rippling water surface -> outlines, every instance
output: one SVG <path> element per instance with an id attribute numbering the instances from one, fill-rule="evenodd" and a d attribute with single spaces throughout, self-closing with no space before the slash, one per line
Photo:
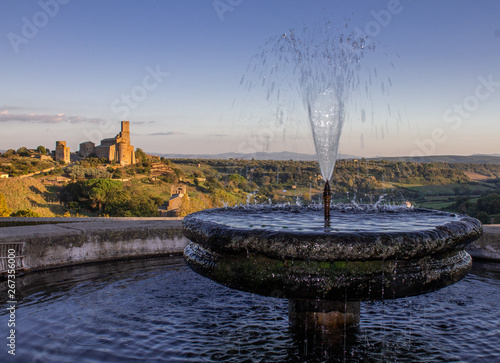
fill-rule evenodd
<path id="1" fill-rule="evenodd" d="M 329 232 L 351 232 L 356 231 L 373 232 L 400 232 L 429 230 L 447 223 L 459 221 L 463 216 L 455 214 L 437 211 L 393 206 L 376 207 L 366 205 L 360 206 L 344 205 L 336 206 L 331 209 L 330 227 L 325 227 L 323 207 L 319 206 L 298 207 L 291 205 L 263 206 L 258 205 L 241 207 L 203 211 L 194 215 L 198 219 L 209 221 L 231 227 L 255 230 L 261 228 L 273 231 L 316 232 L 320 231 Z"/>
<path id="2" fill-rule="evenodd" d="M 196 274 L 186 267 L 181 256 L 68 268 L 26 275 L 17 279 L 18 299 L 16 318 L 17 349 L 15 358 L 8 355 L 5 343 L 0 351 L 0 361 L 31 362 L 146 362 L 252 361 L 294 362 L 298 361 L 403 362 L 500 362 L 500 316 L 498 312 L 500 297 L 500 264 L 475 264 L 472 272 L 459 283 L 426 295 L 384 302 L 362 303 L 360 329 L 339 342 L 329 344 L 296 336 L 289 330 L 286 300 L 259 296 L 226 288 Z M 0 317 L 0 330 L 6 334 L 8 317 L 4 308 Z M 0 290 L 2 300 L 7 293 Z"/>

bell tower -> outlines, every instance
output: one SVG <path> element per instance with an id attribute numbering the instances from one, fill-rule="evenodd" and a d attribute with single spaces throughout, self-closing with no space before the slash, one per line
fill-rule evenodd
<path id="1" fill-rule="evenodd" d="M 129 126 L 130 128 L 129 121 L 121 121 L 121 129 L 120 136 L 122 140 L 129 144 L 130 144 L 130 133 Z"/>

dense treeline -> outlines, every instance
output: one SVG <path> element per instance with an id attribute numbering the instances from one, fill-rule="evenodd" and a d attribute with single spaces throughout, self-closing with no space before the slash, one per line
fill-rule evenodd
<path id="1" fill-rule="evenodd" d="M 355 189 L 359 191 L 369 191 L 381 187 L 381 182 L 388 182 L 406 184 L 420 184 L 424 185 L 439 184 L 468 183 L 469 179 L 463 172 L 445 163 L 428 163 L 375 161 L 363 159 L 359 160 L 341 160 L 337 162 L 331 183 L 337 192 L 344 192 Z M 226 160 L 208 160 L 176 159 L 174 163 L 182 165 L 196 165 L 202 162 L 214 168 L 223 180 L 231 175 L 237 174 L 242 176 L 247 180 L 255 182 L 259 186 L 272 184 L 276 186 L 288 186 L 300 184 L 305 186 L 322 184 L 322 180 L 317 162 L 299 161 Z"/>
<path id="2" fill-rule="evenodd" d="M 479 219 L 482 223 L 487 224 L 492 223 L 491 218 L 492 216 L 496 215 L 493 220 L 493 223 L 500 224 L 500 193 L 490 193 L 483 196 L 476 200 L 471 200 L 467 197 L 461 197 L 449 207 L 446 209 L 453 211 L 469 215 Z"/>
<path id="3" fill-rule="evenodd" d="M 424 193 L 409 187 L 413 185 L 430 187 L 437 185 L 450 186 L 442 191 L 443 195 L 452 195 L 456 198 L 462 197 L 454 203 L 448 201 L 446 209 L 471 215 L 480 219 L 485 223 L 498 220 L 499 211 L 493 207 L 497 202 L 492 191 L 500 190 L 499 179 L 490 179 L 480 184 L 486 191 L 478 192 L 474 185 L 479 184 L 473 181 L 464 173 L 468 172 L 491 176 L 497 175 L 500 171 L 500 165 L 480 164 L 458 164 L 437 162 L 433 163 L 422 163 L 403 161 L 381 161 L 360 159 L 362 160 L 341 160 L 337 162 L 331 183 L 335 201 L 348 201 L 354 198 L 358 203 L 374 202 L 382 198 L 390 202 L 401 202 L 405 200 L 411 200 L 418 203 L 425 203 L 428 196 Z M 176 159 L 172 161 L 181 167 L 199 167 L 205 165 L 209 168 L 204 172 L 194 171 L 193 178 L 206 177 L 206 183 L 196 183 L 197 189 L 205 193 L 224 193 L 229 196 L 237 190 L 252 194 L 256 202 L 272 201 L 276 202 L 293 201 L 279 192 L 293 187 L 302 190 L 303 203 L 314 197 L 304 190 L 315 190 L 315 200 L 319 201 L 323 184 L 317 162 L 297 161 L 226 160 L 208 160 Z"/>
<path id="4" fill-rule="evenodd" d="M 90 179 L 67 184 L 61 194 L 61 198 L 71 209 L 82 208 L 97 212 L 101 215 L 118 216 L 156 216 L 158 213 L 158 206 L 163 202 L 159 198 L 149 195 L 138 188 L 125 188 L 122 182 L 118 180 L 106 179 Z"/>
<path id="5" fill-rule="evenodd" d="M 461 171 L 466 172 L 471 172 L 480 174 L 491 177 L 500 177 L 500 164 L 487 164 L 457 163 L 442 163 L 452 169 Z"/>

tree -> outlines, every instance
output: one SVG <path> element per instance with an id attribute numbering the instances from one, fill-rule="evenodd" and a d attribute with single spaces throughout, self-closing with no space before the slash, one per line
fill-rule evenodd
<path id="1" fill-rule="evenodd" d="M 26 147 L 22 147 L 17 150 L 17 154 L 21 156 L 28 157 L 31 155 L 29 151 Z"/>
<path id="2" fill-rule="evenodd" d="M 38 146 L 36 150 L 41 154 L 45 155 L 47 154 L 47 150 L 44 146 L 40 145 L 41 146 Z"/>
<path id="3" fill-rule="evenodd" d="M 137 148 L 135 152 L 135 156 L 136 160 L 137 163 L 141 163 L 147 161 L 147 155 L 141 148 Z"/>
<path id="4" fill-rule="evenodd" d="M 7 217 L 11 214 L 12 210 L 8 207 L 4 195 L 0 193 L 0 217 Z"/>
<path id="5" fill-rule="evenodd" d="M 477 200 L 477 207 L 478 211 L 484 211 L 490 214 L 495 214 L 500 213 L 500 194 L 495 193 L 491 193 L 485 196 L 484 196 Z"/>
<path id="6" fill-rule="evenodd" d="M 191 213 L 191 203 L 190 199 L 186 193 L 182 198 L 181 201 L 181 205 L 178 211 L 178 215 L 183 217 Z"/>
<path id="7" fill-rule="evenodd" d="M 482 211 L 478 213 L 476 217 L 481 223 L 486 224 L 491 224 L 491 219 L 488 213 L 484 211 Z"/>
<path id="8" fill-rule="evenodd" d="M 217 208 L 227 206 L 233 206 L 237 205 L 239 201 L 237 197 L 222 189 L 216 189 L 211 193 L 210 197 L 213 207 Z"/>
<path id="9" fill-rule="evenodd" d="M 74 183 L 70 183 L 65 187 L 61 197 L 65 201 L 68 208 L 74 209 L 78 207 L 82 207 L 91 210 L 98 210 L 100 215 L 119 216 L 127 217 L 131 216 L 148 217 L 158 215 L 158 206 L 163 202 L 162 198 L 150 194 L 144 191 L 140 186 L 134 185 L 125 188 L 120 180 L 106 179 L 92 179 L 85 181 L 79 181 Z"/>
<path id="10" fill-rule="evenodd" d="M 89 179 L 91 180 L 79 181 L 73 183 L 69 183 L 64 189 L 61 199 L 68 203 L 71 202 L 75 202 L 84 207 L 93 210 L 98 210 L 100 214 L 105 213 L 109 214 L 109 208 L 115 204 L 122 203 L 126 196 L 123 190 L 123 185 L 121 181 L 109 179 Z"/>
<path id="11" fill-rule="evenodd" d="M 180 216 L 185 216 L 194 212 L 206 209 L 208 206 L 199 198 L 195 196 L 189 198 L 187 194 L 186 194 L 181 199 L 182 203 L 179 209 L 178 214 Z"/>
<path id="12" fill-rule="evenodd" d="M 16 154 L 16 151 L 13 149 L 9 149 L 1 155 L 3 156 L 1 157 L 6 157 L 4 158 L 10 157 Z"/>
<path id="13" fill-rule="evenodd" d="M 84 183 L 84 192 L 89 198 L 91 202 L 91 206 L 94 208 L 98 207 L 99 214 L 102 214 L 103 209 L 105 205 L 115 203 L 119 201 L 121 196 L 122 196 L 123 186 L 122 182 L 120 181 L 109 179 L 92 179 Z"/>

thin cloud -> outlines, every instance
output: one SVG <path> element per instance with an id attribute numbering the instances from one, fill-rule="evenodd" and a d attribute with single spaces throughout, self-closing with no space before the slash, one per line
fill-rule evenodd
<path id="1" fill-rule="evenodd" d="M 9 106 L 3 105 L 5 106 L 0 106 L 0 112 L 12 110 L 24 110 L 27 109 L 22 107 L 16 106 Z"/>
<path id="2" fill-rule="evenodd" d="M 148 124 L 153 124 L 158 122 L 156 121 L 130 121 L 131 124 L 139 125 Z"/>
<path id="3" fill-rule="evenodd" d="M 226 137 L 230 135 L 225 134 L 211 134 L 208 136 L 215 137 Z"/>
<path id="4" fill-rule="evenodd" d="M 179 135 L 183 135 L 186 133 L 171 131 L 169 132 L 160 132 L 147 134 L 147 136 L 166 136 Z"/>
<path id="5" fill-rule="evenodd" d="M 65 115 L 64 113 L 58 114 L 48 114 L 26 113 L 17 113 L 11 114 L 8 109 L 3 109 L 0 112 L 0 122 L 19 122 L 42 123 L 55 124 L 64 122 L 76 124 L 83 123 L 99 124 L 107 122 L 106 120 L 101 118 L 91 118 L 79 116 Z"/>

